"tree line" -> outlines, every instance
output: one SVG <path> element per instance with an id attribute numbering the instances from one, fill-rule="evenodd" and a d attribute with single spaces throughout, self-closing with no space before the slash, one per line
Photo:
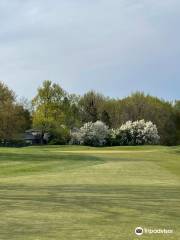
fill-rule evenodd
<path id="1" fill-rule="evenodd" d="M 63 89 L 60 85 L 48 80 L 46 80 L 37 90 L 36 96 L 27 105 L 27 101 L 18 101 L 15 93 L 2 82 L 0 82 L 0 135 L 1 143 L 12 140 L 21 140 L 26 129 L 35 128 L 41 131 L 42 135 L 48 132 L 50 137 L 49 139 L 49 143 L 54 144 L 65 144 L 69 142 L 70 138 L 70 132 L 74 129 L 82 127 L 85 123 L 90 122 L 94 123 L 97 121 L 103 121 L 109 128 L 116 129 L 128 121 L 132 121 L 132 122 L 143 119 L 148 122 L 149 121 L 153 122 L 157 127 L 160 138 L 160 143 L 164 145 L 175 145 L 180 144 L 180 100 L 170 102 L 140 92 L 136 92 L 122 99 L 109 98 L 100 93 L 94 91 L 90 91 L 81 96 L 74 94 L 70 94 Z"/>

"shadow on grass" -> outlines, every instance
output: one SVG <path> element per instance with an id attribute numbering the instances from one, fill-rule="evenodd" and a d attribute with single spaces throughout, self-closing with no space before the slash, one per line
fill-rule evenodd
<path id="1" fill-rule="evenodd" d="M 5 153 L 7 154 L 1 154 L 0 157 L 0 177 L 4 177 L 4 176 L 8 177 L 17 176 L 27 176 L 31 174 L 36 174 L 44 172 L 45 173 L 50 173 L 54 172 L 54 173 L 72 170 L 79 169 L 83 167 L 87 167 L 95 165 L 103 164 L 105 161 L 104 159 L 96 156 L 92 156 L 86 155 L 87 156 L 77 155 L 67 155 L 61 154 L 63 155 L 38 154 L 32 155 L 34 154 L 24 154 L 18 155 L 20 154 Z"/>
<path id="2" fill-rule="evenodd" d="M 13 161 L 15 160 L 20 161 L 43 161 L 60 160 L 71 160 L 80 161 L 84 160 L 99 161 L 103 161 L 100 157 L 89 155 L 71 154 L 61 153 L 63 154 L 51 154 L 47 153 L 41 154 L 43 153 L 38 154 L 36 153 L 34 154 L 30 153 L 32 154 L 26 153 L 28 154 L 18 153 L 0 153 L 0 161 L 4 160 Z"/>
<path id="3" fill-rule="evenodd" d="M 136 158 L 120 156 L 112 156 L 110 157 L 101 155 L 73 154 L 68 154 L 64 153 L 60 154 L 36 154 L 29 153 L 24 154 L 14 153 L 0 153 L 0 177 L 9 176 L 9 177 L 13 176 L 24 175 L 28 175 L 33 173 L 36 174 L 40 172 L 53 172 L 51 171 L 59 172 L 78 168 L 91 166 L 95 165 L 102 164 L 108 161 L 129 162 L 135 162 L 146 161 L 141 158 Z"/>

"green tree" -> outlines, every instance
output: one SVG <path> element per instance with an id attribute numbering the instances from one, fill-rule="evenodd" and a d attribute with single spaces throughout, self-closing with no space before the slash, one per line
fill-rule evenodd
<path id="1" fill-rule="evenodd" d="M 137 92 L 128 97 L 121 100 L 122 109 L 121 116 L 121 121 L 119 122 L 123 123 L 130 120 L 133 121 L 143 119 L 146 121 L 151 121 L 156 124 L 157 127 L 161 138 L 161 143 L 163 144 L 172 145 L 176 143 L 176 130 L 175 117 L 174 110 L 172 104 L 163 100 L 158 99 L 157 97 L 153 97 L 149 95 L 145 95 L 144 93 Z"/>
<path id="2" fill-rule="evenodd" d="M 55 137 L 54 138 L 59 140 L 59 139 L 65 131 L 63 129 L 64 125 L 66 129 L 66 113 L 68 112 L 67 108 L 69 108 L 69 102 L 67 93 L 57 84 L 51 82 L 51 81 L 47 80 L 45 82 L 44 80 L 42 87 L 39 88 L 37 94 L 33 100 L 32 99 L 33 108 L 34 106 L 33 117 L 33 126 L 36 128 L 40 129 L 42 133 L 42 137 L 44 136 L 45 132 L 52 134 L 50 135 Z"/>
<path id="3" fill-rule="evenodd" d="M 178 101 L 175 101 L 174 110 L 175 110 L 176 122 L 175 120 L 176 124 L 176 134 L 177 142 L 175 143 L 180 144 L 180 100 L 176 100 Z"/>
<path id="4" fill-rule="evenodd" d="M 79 105 L 81 116 L 82 121 L 83 123 L 88 122 L 95 122 L 98 120 L 100 120 L 102 112 L 102 106 L 105 101 L 105 97 L 101 94 L 97 93 L 94 91 L 89 91 L 80 98 Z"/>
<path id="5" fill-rule="evenodd" d="M 114 128 L 120 127 L 121 123 L 122 106 L 120 101 L 117 99 L 111 99 L 107 98 L 105 102 L 103 103 L 102 108 L 102 114 L 100 120 L 106 123 L 109 127 Z"/>
<path id="6" fill-rule="evenodd" d="M 3 82 L 0 82 L 0 139 L 5 142 L 12 139 L 19 138 L 22 133 L 24 132 L 26 128 L 30 127 L 31 123 L 31 120 L 29 111 L 16 101 L 16 97 L 13 91 L 8 88 Z"/>
<path id="7" fill-rule="evenodd" d="M 63 101 L 64 101 L 66 94 L 64 90 L 57 84 L 53 84 L 51 81 L 47 80 L 43 82 L 43 86 L 39 88 L 37 94 L 33 100 L 32 99 L 33 108 L 34 106 L 33 117 L 33 126 L 39 128 L 43 131 L 41 132 L 49 131 L 51 128 L 56 122 L 62 124 L 64 123 L 64 114 L 62 110 Z"/>

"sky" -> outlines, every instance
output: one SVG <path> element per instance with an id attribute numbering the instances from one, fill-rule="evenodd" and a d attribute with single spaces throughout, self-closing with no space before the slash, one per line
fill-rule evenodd
<path id="1" fill-rule="evenodd" d="M 140 91 L 172 101 L 180 98 L 180 0 L 174 0 L 55 0 L 0 0 L 0 80 L 3 81 L 19 95 L 31 99 L 36 93 L 37 89 L 44 80 L 48 79 L 60 84 L 63 88 L 71 93 L 81 94 L 93 89 L 108 96 L 121 98 L 136 91 Z"/>

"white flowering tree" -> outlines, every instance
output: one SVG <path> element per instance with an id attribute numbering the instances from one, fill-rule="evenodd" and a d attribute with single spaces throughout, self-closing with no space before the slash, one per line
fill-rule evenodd
<path id="1" fill-rule="evenodd" d="M 158 143 L 160 138 L 158 134 L 158 131 L 156 125 L 151 122 L 152 121 L 145 122 L 145 120 L 138 120 L 140 121 L 131 122 L 133 121 L 128 121 L 119 128 L 117 129 L 113 129 L 109 130 L 107 126 L 102 122 L 98 121 L 94 123 L 90 122 L 83 124 L 85 125 L 71 134 L 71 143 L 74 144 L 79 144 L 93 146 L 102 146 L 106 144 L 113 145 L 145 145 L 156 144 Z"/>
<path id="2" fill-rule="evenodd" d="M 153 144 L 157 144 L 160 138 L 158 134 L 158 131 L 156 125 L 151 122 L 152 121 L 146 122 L 144 120 L 140 120 L 138 121 L 134 121 L 136 122 L 129 121 L 124 124 L 118 129 L 112 130 L 111 133 L 112 144 L 115 145 L 138 145 Z"/>
<path id="3" fill-rule="evenodd" d="M 109 132 L 109 130 L 107 126 L 102 122 L 100 121 L 98 121 L 94 123 L 91 122 L 85 123 L 83 127 L 81 127 L 79 131 L 75 133 L 72 134 L 71 142 L 73 143 L 77 143 L 85 145 L 94 146 L 102 146 L 106 144 L 106 140 L 108 136 Z"/>
<path id="4" fill-rule="evenodd" d="M 81 138 L 81 134 L 79 129 L 75 131 L 71 131 L 70 133 L 71 137 L 69 144 L 76 145 L 80 145 L 82 141 Z"/>

